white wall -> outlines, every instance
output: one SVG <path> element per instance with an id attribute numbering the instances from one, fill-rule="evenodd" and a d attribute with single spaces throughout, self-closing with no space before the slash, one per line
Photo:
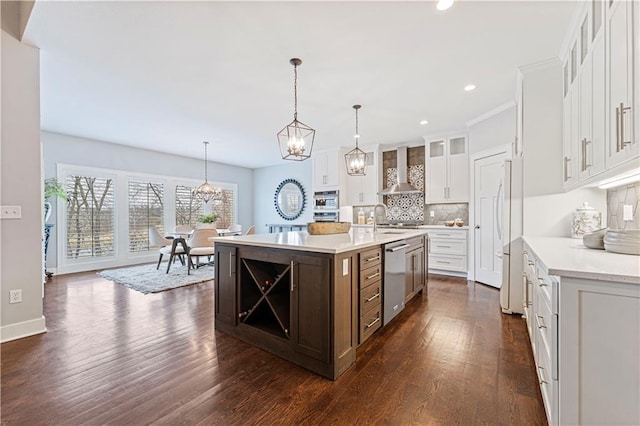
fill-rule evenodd
<path id="1" fill-rule="evenodd" d="M 119 170 L 204 180 L 204 161 L 200 160 L 120 145 L 106 142 L 43 131 L 41 135 L 43 146 L 44 172 L 46 178 L 56 176 L 58 163 Z M 234 183 L 238 185 L 238 221 L 245 229 L 253 223 L 252 213 L 253 209 L 253 173 L 251 169 L 212 162 L 208 162 L 209 182 Z M 55 268 L 57 263 L 56 248 L 58 231 L 55 227 L 51 240 L 50 238 L 47 264 L 49 268 Z M 51 200 L 54 206 L 49 223 L 57 223 L 55 201 Z M 210 153 L 209 158 L 215 157 L 215 153 Z"/>
<path id="2" fill-rule="evenodd" d="M 40 98 L 39 75 L 39 50 L 19 42 L 14 35 L 19 27 L 19 5 L 15 2 L 1 2 L 2 21 L 1 48 L 1 82 L 2 96 L 1 105 L 0 186 L 0 204 L 22 206 L 22 219 L 5 219 L 0 221 L 0 306 L 0 341 L 6 341 L 46 331 L 42 307 L 43 275 L 42 262 L 43 208 L 40 142 Z M 13 289 L 22 289 L 22 303 L 9 304 L 9 292 Z"/>
<path id="3" fill-rule="evenodd" d="M 470 154 L 474 154 L 494 148 L 513 143 L 516 132 L 516 108 L 514 106 L 469 127 L 469 150 Z"/>
<path id="4" fill-rule="evenodd" d="M 282 224 L 286 223 L 305 224 L 313 221 L 312 202 L 313 195 L 312 190 L 312 159 L 300 162 L 295 162 L 285 161 L 280 165 L 254 169 L 253 184 L 255 197 L 253 214 L 256 233 L 264 233 L 268 232 L 265 224 Z M 306 199 L 306 204 L 301 216 L 295 220 L 288 221 L 279 216 L 275 210 L 274 197 L 277 186 L 284 180 L 289 178 L 295 179 L 301 183 L 305 191 Z"/>

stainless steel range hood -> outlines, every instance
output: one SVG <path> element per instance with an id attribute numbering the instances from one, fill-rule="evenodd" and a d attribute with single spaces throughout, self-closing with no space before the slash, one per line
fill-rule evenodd
<path id="1" fill-rule="evenodd" d="M 407 170 L 407 146 L 398 147 L 397 152 L 397 171 L 398 183 L 379 192 L 378 195 L 386 195 L 407 194 L 420 193 L 423 191 L 416 189 L 408 183 Z"/>

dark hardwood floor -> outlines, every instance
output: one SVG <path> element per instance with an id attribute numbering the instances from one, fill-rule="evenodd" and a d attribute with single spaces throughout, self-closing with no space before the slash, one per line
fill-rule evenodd
<path id="1" fill-rule="evenodd" d="M 45 312 L 49 333 L 1 344 L 1 423 L 10 425 L 143 424 L 395 424 L 546 424 L 524 320 L 519 317 L 500 314 L 498 290 L 460 279 L 430 276 L 427 298 L 414 298 L 400 315 L 357 350 L 357 363 L 334 383 L 213 329 L 213 282 L 209 282 L 152 295 L 144 295 L 100 278 L 94 272 L 56 277 L 46 285 Z"/>

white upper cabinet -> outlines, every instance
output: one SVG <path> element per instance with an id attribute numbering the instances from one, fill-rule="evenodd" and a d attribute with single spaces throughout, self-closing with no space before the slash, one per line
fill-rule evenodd
<path id="1" fill-rule="evenodd" d="M 638 138 L 640 134 L 638 111 L 640 100 L 640 83 L 638 65 L 640 38 L 638 31 L 640 6 L 637 2 L 618 0 L 592 0 L 583 4 L 577 28 L 569 35 L 571 42 L 565 55 L 563 71 L 563 187 L 567 190 L 612 176 L 633 166 L 640 153 Z"/>
<path id="2" fill-rule="evenodd" d="M 638 133 L 638 123 L 633 123 L 638 116 L 639 88 L 640 81 L 637 80 L 638 70 L 638 42 L 640 35 L 638 31 L 638 10 L 640 6 L 637 2 L 618 0 L 611 0 L 606 2 L 607 30 L 607 60 L 609 72 L 607 76 L 607 85 L 608 93 L 607 112 L 609 119 L 607 158 L 607 167 L 611 167 L 637 156 L 639 152 Z M 636 79 L 634 83 L 634 71 Z"/>
<path id="3" fill-rule="evenodd" d="M 366 176 L 351 176 L 347 175 L 347 205 L 374 205 L 379 203 L 380 198 L 377 194 L 381 187 L 379 184 L 379 179 L 380 165 L 379 160 L 378 147 L 368 147 L 362 146 L 361 148 L 367 155 Z"/>
<path id="4" fill-rule="evenodd" d="M 469 202 L 469 168 L 467 140 L 466 136 L 453 136 L 450 137 L 428 140 L 426 144 L 427 183 L 425 189 L 425 198 L 427 204 L 444 203 Z"/>
<path id="5" fill-rule="evenodd" d="M 334 151 L 316 152 L 315 151 L 312 157 L 313 165 L 313 185 L 314 191 L 317 189 L 337 189 L 340 183 L 340 166 L 346 167 L 340 161 L 340 154 L 338 150 Z"/>

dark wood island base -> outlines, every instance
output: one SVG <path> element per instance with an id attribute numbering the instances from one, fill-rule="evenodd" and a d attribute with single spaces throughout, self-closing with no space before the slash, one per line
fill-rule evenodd
<path id="1" fill-rule="evenodd" d="M 339 253 L 322 253 L 281 248 L 269 248 L 238 244 L 231 241 L 216 241 L 215 258 L 215 328 L 292 362 L 329 379 L 335 380 L 355 362 L 357 346 L 379 329 L 382 323 L 381 312 L 384 256 L 380 245 Z M 408 298 L 426 291 L 425 270 L 424 266 L 411 270 Z M 420 237 L 421 243 L 424 249 L 424 238 Z"/>

